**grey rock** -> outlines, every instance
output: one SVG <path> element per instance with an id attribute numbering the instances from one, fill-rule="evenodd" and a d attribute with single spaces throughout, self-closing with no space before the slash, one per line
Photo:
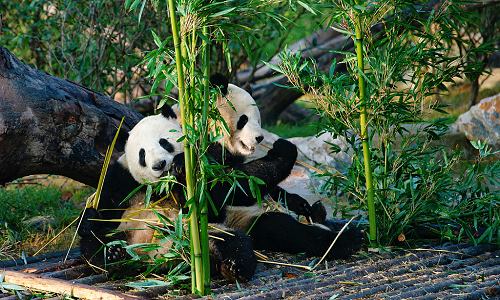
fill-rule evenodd
<path id="1" fill-rule="evenodd" d="M 459 116 L 456 122 L 451 127 L 451 131 L 455 130 L 464 133 L 466 137 L 469 141 L 487 141 L 492 148 L 496 149 L 500 149 L 500 94 L 483 99 L 478 104 L 474 106 L 467 112 Z"/>

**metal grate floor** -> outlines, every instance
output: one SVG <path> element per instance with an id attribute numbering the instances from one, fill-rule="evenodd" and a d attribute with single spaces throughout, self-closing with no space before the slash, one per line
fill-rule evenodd
<path id="1" fill-rule="evenodd" d="M 500 251 L 497 246 L 491 245 L 472 246 L 467 244 L 442 246 L 431 250 L 424 250 L 395 254 L 380 255 L 371 253 L 364 253 L 345 261 L 323 263 L 313 273 L 299 268 L 260 263 L 255 276 L 250 282 L 238 284 L 228 284 L 222 280 L 212 282 L 212 294 L 203 298 L 242 299 L 402 299 L 500 299 Z M 79 257 L 79 253 L 76 248 L 70 252 L 68 257 L 64 263 L 65 251 L 28 259 L 27 264 L 20 260 L 0 262 L 0 269 L 20 271 L 31 274 L 37 274 L 43 278 L 57 278 L 69 283 L 74 283 L 111 292 L 114 296 L 135 299 L 190 299 L 197 297 L 177 288 L 161 287 L 140 291 L 125 287 L 125 281 L 109 281 L 103 274 L 95 274 Z M 300 265 L 310 265 L 313 259 L 298 255 L 265 254 L 270 256 L 270 261 Z M 17 299 L 17 295 L 0 292 L 0 299 L 4 300 Z M 98 296 L 105 300 L 107 296 Z"/>

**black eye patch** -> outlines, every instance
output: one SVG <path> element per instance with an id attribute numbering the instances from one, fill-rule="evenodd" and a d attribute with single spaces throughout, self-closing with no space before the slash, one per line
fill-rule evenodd
<path id="1" fill-rule="evenodd" d="M 239 118 L 237 125 L 237 129 L 240 130 L 245 126 L 248 121 L 248 117 L 244 114 Z"/>
<path id="2" fill-rule="evenodd" d="M 159 141 L 160 146 L 164 148 L 166 150 L 171 153 L 174 152 L 174 148 L 173 148 L 172 144 L 171 144 L 165 139 L 161 138 Z"/>
<path id="3" fill-rule="evenodd" d="M 139 152 L 139 162 L 142 167 L 146 167 L 147 165 L 146 166 L 145 155 L 145 151 L 142 147 Z"/>

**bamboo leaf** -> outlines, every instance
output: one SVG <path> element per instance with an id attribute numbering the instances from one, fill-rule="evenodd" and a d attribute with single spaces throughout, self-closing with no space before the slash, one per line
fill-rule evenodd
<path id="1" fill-rule="evenodd" d="M 136 9 L 138 5 L 142 0 L 136 0 L 131 4 L 130 9 L 131 10 L 132 10 Z"/>
<path id="2" fill-rule="evenodd" d="M 124 117 L 123 117 L 118 128 L 114 138 L 110 147 L 108 147 L 104 161 L 103 167 L 101 171 L 101 175 L 100 176 L 98 185 L 94 199 L 93 203 L 95 204 L 93 206 L 96 210 L 98 207 L 102 188 L 107 171 L 110 161 L 113 149 L 117 139 L 120 130 L 124 120 Z"/>
<path id="3" fill-rule="evenodd" d="M 126 0 L 125 4 L 125 8 L 128 9 L 129 9 L 131 4 L 132 0 Z"/>
<path id="4" fill-rule="evenodd" d="M 151 32 L 153 36 L 154 41 L 157 46 L 157 47 L 161 48 L 162 43 L 160 39 L 157 35 L 152 29 Z"/>
<path id="5" fill-rule="evenodd" d="M 226 42 L 224 40 L 223 45 L 223 52 L 225 56 L 228 67 L 228 71 L 230 72 L 232 71 L 231 56 L 231 55 Z"/>
<path id="6" fill-rule="evenodd" d="M 214 18 L 222 16 L 227 14 L 235 10 L 237 8 L 235 7 L 231 7 L 233 8 L 229 8 L 214 14 L 210 15 L 209 18 Z"/>
<path id="7" fill-rule="evenodd" d="M 144 8 L 147 1 L 145 0 L 144 0 L 141 7 L 138 18 L 138 24 L 140 24 L 141 19 Z"/>
<path id="8" fill-rule="evenodd" d="M 313 14 L 316 15 L 317 15 L 313 8 L 308 5 L 305 3 L 301 1 L 297 1 L 297 3 Z"/>
<path id="9" fill-rule="evenodd" d="M 196 33 L 206 44 L 211 45 L 212 45 L 212 44 L 207 36 L 200 31 L 196 31 Z"/>
<path id="10" fill-rule="evenodd" d="M 277 66 L 268 62 L 264 61 L 263 62 L 263 63 L 273 70 L 281 74 L 284 74 L 282 70 Z"/>
<path id="11" fill-rule="evenodd" d="M 133 288 L 140 290 L 143 290 L 149 288 L 167 286 L 171 286 L 172 282 L 167 281 L 163 281 L 152 279 L 146 279 L 146 280 L 138 282 L 133 282 L 125 284 L 125 286 Z"/>

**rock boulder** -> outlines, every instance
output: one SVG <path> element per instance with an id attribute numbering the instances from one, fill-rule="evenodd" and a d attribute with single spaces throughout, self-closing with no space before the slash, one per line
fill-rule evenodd
<path id="1" fill-rule="evenodd" d="M 483 99 L 478 104 L 474 106 L 467 112 L 461 115 L 451 127 L 451 130 L 456 130 L 464 133 L 469 141 L 477 141 L 479 140 L 488 142 L 493 149 L 500 149 L 500 94 Z"/>

